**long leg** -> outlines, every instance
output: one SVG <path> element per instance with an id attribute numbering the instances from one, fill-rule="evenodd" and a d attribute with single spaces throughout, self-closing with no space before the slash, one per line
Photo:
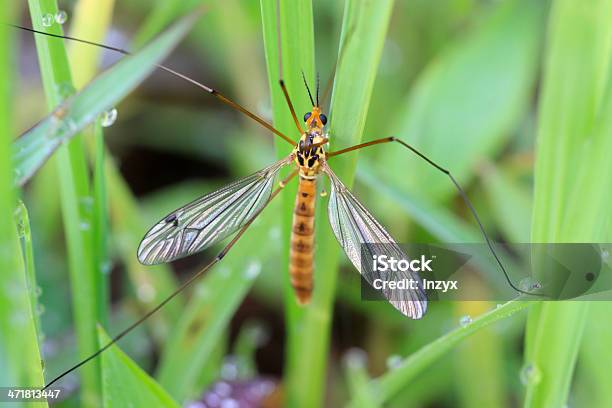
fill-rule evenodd
<path id="1" fill-rule="evenodd" d="M 263 119 L 248 110 L 239 104 L 233 101 L 218 91 L 187 76 L 179 72 L 160 64 L 156 64 L 156 67 L 190 83 L 202 89 L 212 95 L 225 104 L 239 111 L 286 141 L 293 146 L 296 143 L 290 138 L 275 128 Z M 40 31 L 27 27 L 11 24 L 7 24 L 10 26 L 34 33 L 78 42 L 99 47 L 126 55 L 133 55 L 128 51 L 123 49 L 110 46 L 103 44 L 72 37 L 48 33 Z M 293 107 L 290 105 L 294 116 Z"/>
<path id="2" fill-rule="evenodd" d="M 261 212 L 265 209 L 272 199 L 276 197 L 285 186 L 291 180 L 298 174 L 298 170 L 295 170 L 281 181 L 276 189 L 272 193 L 266 204 L 239 230 L 231 241 L 218 253 L 214 259 L 195 274 L 183 283 L 171 294 L 160 303 L 136 321 L 112 338 L 111 341 L 94 353 L 62 373 L 47 383 L 43 389 L 46 389 L 65 376 L 98 356 L 158 311 L 176 296 L 224 258 L 225 256 L 238 241 Z"/>
<path id="3" fill-rule="evenodd" d="M 386 137 L 363 143 L 333 152 L 328 153 L 327 156 L 329 158 L 371 146 L 387 143 L 396 142 L 408 149 L 441 172 L 448 176 L 465 202 L 476 221 L 489 249 L 496 261 L 496 262 L 503 273 L 509 285 L 518 292 L 529 295 L 542 296 L 542 293 L 534 293 L 522 290 L 515 285 L 511 280 L 508 273 L 495 250 L 489 237 L 472 203 L 463 189 L 453 176 L 450 171 L 439 165 L 427 157 L 417 149 L 403 141 L 394 137 Z"/>

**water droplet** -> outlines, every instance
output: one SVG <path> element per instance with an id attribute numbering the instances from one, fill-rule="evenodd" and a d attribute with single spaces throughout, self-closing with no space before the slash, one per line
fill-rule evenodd
<path id="1" fill-rule="evenodd" d="M 239 403 L 234 399 L 231 398 L 223 400 L 222 399 L 220 407 L 223 408 L 239 408 Z"/>
<path id="2" fill-rule="evenodd" d="M 395 368 L 399 367 L 402 361 L 402 357 L 398 355 L 392 355 L 387 358 L 386 363 L 387 368 L 390 370 L 397 369 Z"/>
<path id="3" fill-rule="evenodd" d="M 222 381 L 217 383 L 216 383 L 214 387 L 214 392 L 218 395 L 223 398 L 228 397 L 232 392 L 232 387 L 229 383 Z"/>
<path id="4" fill-rule="evenodd" d="M 281 229 L 278 227 L 274 227 L 269 230 L 269 237 L 271 240 L 275 240 L 280 239 L 281 233 Z"/>
<path id="5" fill-rule="evenodd" d="M 542 288 L 542 284 L 536 280 L 531 277 L 526 277 L 520 281 L 519 286 L 520 289 L 527 292 Z"/>
<path id="6" fill-rule="evenodd" d="M 85 231 L 89 230 L 91 228 L 91 224 L 87 221 L 81 221 L 79 224 L 79 226 L 80 230 Z"/>
<path id="7" fill-rule="evenodd" d="M 44 314 L 45 312 L 45 306 L 43 304 L 39 303 L 36 306 L 36 314 L 40 316 Z"/>
<path id="8" fill-rule="evenodd" d="M 43 27 L 49 27 L 53 24 L 54 20 L 54 16 L 52 14 L 48 13 L 46 14 L 44 14 L 42 18 L 42 23 Z"/>
<path id="9" fill-rule="evenodd" d="M 526 363 L 523 367 L 520 372 L 520 379 L 522 384 L 526 386 L 529 385 L 533 385 L 538 384 L 541 380 L 541 372 L 535 364 L 530 363 Z"/>
<path id="10" fill-rule="evenodd" d="M 237 379 L 238 375 L 238 363 L 236 357 L 232 356 L 227 356 L 224 360 L 223 364 L 221 368 L 221 377 L 226 380 L 231 381 Z"/>
<path id="11" fill-rule="evenodd" d="M 609 258 L 609 251 L 607 249 L 603 249 L 601 253 L 601 257 L 604 262 L 607 262 Z"/>
<path id="12" fill-rule="evenodd" d="M 461 327 L 465 327 L 471 323 L 472 323 L 473 320 L 472 320 L 471 316 L 467 315 L 465 315 L 460 318 L 459 323 Z"/>
<path id="13" fill-rule="evenodd" d="M 211 408 L 218 407 L 220 404 L 221 400 L 217 394 L 213 393 L 209 393 L 205 398 L 206 406 Z"/>
<path id="14" fill-rule="evenodd" d="M 367 362 L 367 353 L 363 349 L 357 348 L 350 348 L 345 354 L 343 358 L 344 363 L 347 367 L 352 368 L 358 368 L 366 366 Z"/>
<path id="15" fill-rule="evenodd" d="M 34 294 L 36 297 L 40 297 L 41 296 L 43 291 L 41 287 L 40 286 L 36 286 L 34 289 Z"/>
<path id="16" fill-rule="evenodd" d="M 108 275 L 111 273 L 112 267 L 112 262 L 109 260 L 105 260 L 107 261 L 103 261 L 100 265 L 100 272 L 104 275 Z"/>
<path id="17" fill-rule="evenodd" d="M 259 274 L 261 270 L 261 264 L 258 262 L 251 262 L 246 268 L 244 273 L 244 277 L 247 279 L 251 280 L 257 277 Z"/>
<path id="18" fill-rule="evenodd" d="M 101 126 L 104 127 L 108 127 L 112 126 L 115 122 L 117 118 L 118 114 L 117 109 L 113 108 L 109 110 L 102 113 L 101 118 Z"/>
<path id="19" fill-rule="evenodd" d="M 150 302 L 155 299 L 156 292 L 153 286 L 148 283 L 143 283 L 138 286 L 137 294 L 139 299 L 144 302 Z"/>
<path id="20" fill-rule="evenodd" d="M 498 304 L 500 303 L 496 304 L 496 309 L 500 309 L 498 308 L 502 307 L 502 304 Z"/>
<path id="21" fill-rule="evenodd" d="M 54 21 L 61 25 L 65 23 L 67 20 L 68 16 L 66 12 L 62 10 L 59 10 L 55 15 L 54 19 L 56 20 Z"/>
<path id="22" fill-rule="evenodd" d="M 91 196 L 84 196 L 80 197 L 79 201 L 83 210 L 86 211 L 91 211 L 93 208 L 94 202 L 94 198 Z"/>

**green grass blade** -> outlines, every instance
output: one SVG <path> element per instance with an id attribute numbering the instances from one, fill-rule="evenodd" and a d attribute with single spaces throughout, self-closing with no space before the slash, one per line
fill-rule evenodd
<path id="1" fill-rule="evenodd" d="M 402 138 L 451 171 L 460 184 L 466 184 L 475 173 L 473 168 L 485 157 L 491 157 L 501 149 L 529 104 L 538 67 L 538 51 L 542 41 L 542 25 L 546 1 L 513 0 L 489 5 L 494 9 L 468 35 L 455 42 L 428 65 L 399 111 L 396 136 Z M 402 164 L 399 169 L 388 176 L 398 188 L 410 188 L 413 192 L 433 198 L 444 198 L 457 193 L 453 185 L 438 171 L 419 159 L 407 160 L 405 151 L 389 145 L 384 156 L 386 161 Z"/>
<path id="2" fill-rule="evenodd" d="M 311 304 L 302 310 L 297 310 L 293 294 L 287 285 L 288 328 L 289 332 L 287 362 L 287 404 L 293 406 L 318 406 L 322 400 L 329 343 L 329 332 L 335 289 L 339 250 L 337 242 L 325 224 L 326 214 L 325 202 L 321 202 L 318 207 L 317 248 L 315 275 L 315 288 Z M 350 32 L 351 38 L 346 41 L 348 45 L 338 66 L 333 92 L 330 124 L 330 137 L 332 149 L 353 145 L 360 142 L 392 5 L 391 0 L 375 4 L 349 1 L 346 5 L 343 27 L 343 39 Z M 281 3 L 282 46 L 285 76 L 294 78 L 291 83 L 301 86 L 298 71 L 303 68 L 312 85 L 310 66 L 300 66 L 295 63 L 300 57 L 296 52 L 307 55 L 312 49 L 311 7 L 309 3 L 301 15 L 291 15 L 299 10 L 283 11 L 288 8 Z M 271 1 L 262 1 L 266 52 L 273 103 L 275 124 L 281 129 L 291 129 L 292 125 L 290 116 L 277 84 L 278 73 L 275 27 L 275 10 Z M 331 165 L 347 185 L 351 186 L 356 164 L 356 154 L 348 157 L 335 159 Z M 295 189 L 285 192 L 284 208 L 285 230 L 289 231 Z M 308 99 L 298 99 L 298 114 L 309 110 Z M 284 251 L 288 252 L 288 240 L 285 241 Z M 281 151 L 286 152 L 287 148 L 281 145 Z M 291 96 L 297 94 L 289 88 Z M 298 27 L 307 25 L 301 32 Z"/>
<path id="3" fill-rule="evenodd" d="M 61 144 L 65 142 L 94 121 L 99 115 L 114 106 L 148 76 L 170 51 L 186 34 L 197 18 L 197 14 L 192 14 L 177 22 L 151 43 L 130 58 L 126 58 L 104 73 L 99 76 L 81 91 L 60 104 L 67 95 L 65 91 L 73 89 L 69 84 L 59 83 L 56 88 L 49 88 L 45 92 L 57 94 L 58 98 L 53 101 L 54 113 L 45 118 L 14 142 L 13 148 L 14 154 L 13 158 L 16 171 L 16 182 L 20 185 L 24 184 Z M 61 40 L 46 38 L 52 49 L 57 47 L 54 43 L 61 43 Z M 38 18 L 32 22 L 41 31 L 45 30 Z M 38 41 L 42 36 L 37 36 Z"/>
<path id="4" fill-rule="evenodd" d="M 19 201 L 15 213 L 15 221 L 17 225 L 18 234 L 21 238 L 21 244 L 27 281 L 31 310 L 34 311 L 33 316 L 35 327 L 40 344 L 44 340 L 44 336 L 40 320 L 40 314 L 44 310 L 44 306 L 39 305 L 38 298 L 41 293 L 41 288 L 37 285 L 31 229 L 28 211 L 24 203 Z"/>
<path id="5" fill-rule="evenodd" d="M 0 361 L 0 386 L 40 386 L 44 384 L 39 347 L 32 304 L 31 291 L 28 287 L 28 279 L 18 240 L 18 233 L 14 220 L 14 215 L 17 193 L 14 188 L 10 144 L 12 130 L 13 84 L 12 80 L 14 73 L 15 61 L 13 55 L 16 33 L 3 25 L 0 29 L 0 43 L 4 45 L 0 50 L 0 271 L 0 292 Z M 14 5 L 10 2 L 0 9 L 0 20 L 7 21 L 17 18 Z M 19 406 L 35 407 L 48 405 L 40 403 L 24 403 Z"/>
<path id="6" fill-rule="evenodd" d="M 563 0 L 553 2 L 549 24 L 549 45 L 545 65 L 539 111 L 538 154 L 536 163 L 532 236 L 532 242 L 602 242 L 608 235 L 610 222 L 609 201 L 612 182 L 611 161 L 609 155 L 612 130 L 612 84 L 610 70 L 612 27 L 607 23 L 612 11 L 612 1 L 598 1 L 596 5 Z M 563 406 L 567 401 L 576 359 L 588 313 L 588 303 L 584 302 L 540 303 L 530 311 L 527 328 L 525 366 L 533 375 L 527 377 L 527 389 L 524 405 L 528 407 L 544 407 Z M 592 43 L 593 47 L 582 47 L 583 43 Z M 582 78 L 572 82 L 567 78 Z"/>
<path id="7" fill-rule="evenodd" d="M 128 406 L 141 407 L 181 407 L 178 403 L 171 398 L 162 387 L 117 347 L 116 344 L 102 354 L 102 380 L 104 395 L 104 407 L 124 407 Z M 99 344 L 107 344 L 111 340 L 103 330 L 99 328 Z"/>
<path id="8" fill-rule="evenodd" d="M 511 316 L 529 306 L 531 302 L 511 301 L 475 319 L 469 324 L 464 327 L 460 327 L 426 345 L 405 359 L 397 367 L 371 382 L 369 386 L 369 391 L 377 400 L 381 404 L 387 401 L 400 391 L 409 385 L 419 373 L 425 369 L 464 339 L 496 322 Z"/>
<path id="9" fill-rule="evenodd" d="M 77 135 L 69 144 L 61 146 L 58 150 L 55 162 L 57 166 L 62 216 L 65 231 L 75 327 L 78 341 L 78 355 L 81 360 L 99 349 L 95 324 L 107 310 L 99 310 L 99 293 L 95 284 L 97 280 L 94 258 L 92 227 L 92 214 L 90 206 L 86 205 L 87 200 L 91 199 L 87 165 L 82 138 Z M 51 109 L 61 103 L 74 88 L 66 51 L 63 42 L 50 37 L 38 36 L 36 40 L 40 68 L 48 104 Z M 81 378 L 82 401 L 89 406 L 101 400 L 99 361 L 93 361 L 80 370 Z M 50 12 L 53 16 L 58 10 L 56 0 L 29 0 L 30 12 L 34 29 L 43 30 L 42 16 Z M 55 34 L 62 34 L 61 28 L 57 25 L 48 29 Z"/>

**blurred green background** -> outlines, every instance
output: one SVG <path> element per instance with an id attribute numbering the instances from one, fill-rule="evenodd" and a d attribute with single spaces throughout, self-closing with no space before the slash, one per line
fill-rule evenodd
<path id="1" fill-rule="evenodd" d="M 101 357 L 62 379 L 66 397 L 55 406 L 169 406 L 199 399 L 209 406 L 282 406 L 344 406 L 435 407 L 612 407 L 609 370 L 612 360 L 608 302 L 544 303 L 514 301 L 498 307 L 489 302 L 432 303 L 423 321 L 409 321 L 385 303 L 360 301 L 359 276 L 338 248 L 326 219 L 326 198 L 319 201 L 314 305 L 307 311 L 297 309 L 286 277 L 292 190 L 273 202 L 223 261 L 144 324 Z M 411 143 L 454 174 L 474 203 L 490 236 L 497 242 L 610 242 L 610 199 L 612 188 L 612 85 L 610 75 L 612 1 L 469 0 L 281 1 L 285 76 L 300 118 L 310 105 L 300 77 L 302 68 L 312 84 L 318 72 L 324 89 L 335 67 L 342 33 L 347 52 L 339 63 L 330 116 L 332 150 L 391 134 Z M 49 38 L 37 51 L 31 32 L 2 30 L 0 135 L 0 239 L 3 295 L 0 301 L 0 385 L 40 386 L 101 346 L 111 337 L 157 304 L 216 254 L 217 248 L 166 266 L 144 267 L 136 259 L 136 247 L 148 228 L 169 212 L 203 194 L 269 164 L 279 155 L 273 135 L 196 87 L 158 70 L 115 106 L 119 116 L 111 127 L 92 126 L 61 147 L 24 187 L 13 189 L 9 143 L 49 114 L 51 108 L 122 57 L 115 53 L 68 42 Z M 275 1 L 71 1 L 29 0 L 4 8 L 0 20 L 37 28 L 46 27 L 45 14 L 66 10 L 65 34 L 136 51 L 200 2 L 210 7 L 164 63 L 222 92 L 291 135 L 296 135 L 276 87 Z M 468 209 L 448 178 L 397 145 L 367 149 L 338 164 L 338 172 L 364 203 L 399 242 L 483 242 Z M 503 283 L 501 272 L 493 267 L 478 272 L 493 284 Z"/>

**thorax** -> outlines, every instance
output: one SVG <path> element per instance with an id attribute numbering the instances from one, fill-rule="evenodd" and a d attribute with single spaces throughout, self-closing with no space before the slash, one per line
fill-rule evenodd
<path id="1" fill-rule="evenodd" d="M 302 135 L 293 152 L 295 158 L 295 162 L 299 169 L 300 176 L 309 179 L 314 179 L 321 170 L 321 166 L 326 157 L 324 143 L 326 140 L 326 136 L 320 128 L 316 127 L 312 127 Z"/>

